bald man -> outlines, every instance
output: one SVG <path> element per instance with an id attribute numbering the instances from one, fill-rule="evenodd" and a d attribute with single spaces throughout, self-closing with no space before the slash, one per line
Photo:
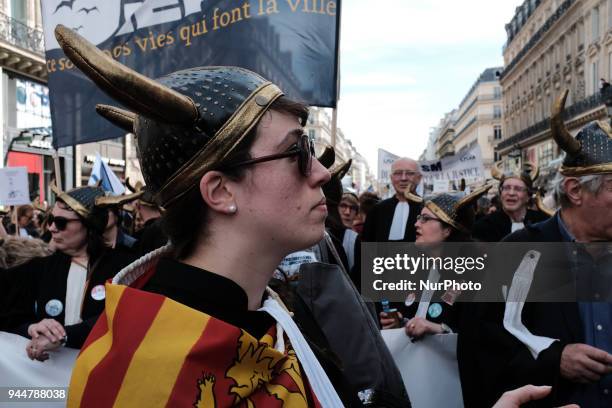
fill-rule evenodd
<path id="1" fill-rule="evenodd" d="M 391 180 L 395 192 L 394 196 L 379 203 L 369 213 L 363 228 L 363 242 L 390 242 L 394 241 L 415 242 L 415 226 L 416 218 L 422 207 L 418 204 L 408 202 L 404 196 L 406 190 L 415 193 L 416 189 L 422 178 L 418 163 L 414 160 L 407 158 L 399 158 L 391 166 Z"/>

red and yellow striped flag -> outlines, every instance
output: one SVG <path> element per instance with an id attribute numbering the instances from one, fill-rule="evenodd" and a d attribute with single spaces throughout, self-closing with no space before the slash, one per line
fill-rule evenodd
<path id="1" fill-rule="evenodd" d="M 160 295 L 118 285 L 106 284 L 106 309 L 90 334 L 79 355 L 72 374 L 68 398 L 68 407 L 133 407 L 138 406 L 155 407 L 159 406 L 182 407 L 307 407 L 313 400 L 316 407 L 320 405 L 302 372 L 294 351 L 288 347 L 283 353 L 274 349 L 276 332 L 274 327 L 259 341 L 243 330 Z"/>

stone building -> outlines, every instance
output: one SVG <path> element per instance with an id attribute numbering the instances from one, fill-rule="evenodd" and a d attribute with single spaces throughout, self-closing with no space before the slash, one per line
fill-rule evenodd
<path id="1" fill-rule="evenodd" d="M 599 89 L 601 77 L 608 80 L 612 77 L 612 0 L 526 0 L 516 11 L 515 15 L 506 26 L 507 40 L 503 53 L 505 66 L 500 78 L 502 88 L 504 116 L 502 141 L 496 146 L 496 153 L 502 160 L 505 167 L 520 166 L 524 161 L 539 165 L 543 175 L 542 184 L 551 179 L 560 164 L 560 151 L 550 137 L 549 118 L 554 99 L 565 89 L 570 90 L 566 105 L 566 124 L 573 133 L 590 121 L 605 118 L 606 112 Z"/>

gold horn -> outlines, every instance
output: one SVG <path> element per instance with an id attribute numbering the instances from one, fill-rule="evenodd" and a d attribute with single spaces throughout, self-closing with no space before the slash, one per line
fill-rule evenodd
<path id="1" fill-rule="evenodd" d="M 198 111 L 192 99 L 142 75 L 109 57 L 79 34 L 62 25 L 58 25 L 55 29 L 55 35 L 65 54 L 78 68 L 110 96 L 125 105 L 130 109 L 141 114 L 170 123 L 192 124 L 198 117 Z"/>
<path id="2" fill-rule="evenodd" d="M 96 109 L 97 113 L 115 125 L 119 127 L 127 132 L 131 133 L 135 132 L 133 126 L 136 115 L 132 112 L 118 108 L 113 106 L 101 104 L 97 104 Z"/>
<path id="3" fill-rule="evenodd" d="M 469 194 L 460 199 L 456 206 L 457 210 L 472 202 L 476 200 L 489 191 L 489 189 L 494 185 L 490 184 L 485 184 L 485 185 L 475 190 Z"/>
<path id="4" fill-rule="evenodd" d="M 500 170 L 498 166 L 499 162 L 498 163 L 494 163 L 490 170 L 491 174 L 492 177 L 497 180 L 501 180 L 503 174 Z"/>
<path id="5" fill-rule="evenodd" d="M 332 177 L 334 177 L 340 180 L 346 175 L 352 163 L 352 159 L 350 159 L 342 165 L 335 169 L 332 173 Z"/>
<path id="6" fill-rule="evenodd" d="M 96 207 L 103 207 L 123 205 L 123 204 L 128 202 L 133 201 L 141 197 L 144 193 L 144 191 L 140 191 L 135 193 L 125 195 L 113 196 L 103 196 L 96 198 L 95 203 Z"/>
<path id="7" fill-rule="evenodd" d="M 545 206 L 542 199 L 540 190 L 539 189 L 536 193 L 535 200 L 536 207 L 542 212 L 546 214 L 547 216 L 552 217 L 555 213 L 555 211 Z"/>
<path id="8" fill-rule="evenodd" d="M 335 160 L 335 151 L 333 147 L 328 145 L 329 146 L 326 146 L 323 152 L 317 159 L 322 165 L 328 169 L 334 164 Z"/>
<path id="9" fill-rule="evenodd" d="M 126 187 L 129 191 L 133 193 L 133 192 L 137 192 L 137 191 L 133 185 L 131 183 L 129 177 L 127 177 L 125 183 Z"/>
<path id="10" fill-rule="evenodd" d="M 569 90 L 566 89 L 557 99 L 554 103 L 550 120 L 551 124 L 551 133 L 553 138 L 562 150 L 563 150 L 569 154 L 573 155 L 580 151 L 581 145 L 569 132 L 565 126 L 562 116 L 566 100 Z"/>
<path id="11" fill-rule="evenodd" d="M 416 203 L 421 203 L 424 201 L 423 198 L 415 194 L 410 192 L 410 188 L 407 188 L 404 192 L 404 197 L 409 201 Z"/>

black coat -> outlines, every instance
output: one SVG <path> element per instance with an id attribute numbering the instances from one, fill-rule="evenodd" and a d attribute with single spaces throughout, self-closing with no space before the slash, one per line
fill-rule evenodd
<path id="1" fill-rule="evenodd" d="M 503 328 L 504 303 L 471 304 L 464 305 L 469 309 L 464 311 L 471 317 L 465 322 L 458 344 L 458 352 L 465 407 L 490 407 L 504 392 L 527 384 L 544 385 L 552 385 L 553 389 L 549 397 L 531 405 L 544 407 L 564 405 L 570 403 L 569 396 L 581 386 L 566 380 L 560 376 L 560 360 L 563 349 L 566 345 L 574 343 L 584 343 L 582 324 L 577 303 L 526 302 L 522 312 L 522 321 L 532 334 L 557 339 L 534 360 L 527 347 Z M 529 226 L 506 237 L 503 242 L 563 242 L 556 216 L 546 221 Z M 541 254 L 540 262 L 552 262 L 559 263 L 559 254 Z M 559 273 L 565 275 L 569 270 L 569 264 L 563 259 L 563 266 L 557 269 Z M 530 292 L 538 287 L 538 276 L 536 272 Z"/>
<path id="2" fill-rule="evenodd" d="M 388 238 L 393 220 L 395 209 L 399 201 L 395 196 L 382 201 L 375 205 L 368 214 L 363 229 L 362 242 L 389 242 Z M 419 204 L 409 202 L 410 209 L 404 236 L 403 242 L 414 242 L 416 238 L 416 230 L 415 228 L 416 218 L 420 213 L 422 206 Z"/>
<path id="3" fill-rule="evenodd" d="M 168 239 L 161 227 L 161 218 L 147 220 L 142 229 L 138 231 L 132 236 L 138 240 L 131 249 L 139 255 L 143 255 L 161 247 L 167 244 Z"/>
<path id="4" fill-rule="evenodd" d="M 58 251 L 47 257 L 37 258 L 17 267 L 3 271 L 0 277 L 0 330 L 9 331 L 29 338 L 27 331 L 28 326 L 47 318 L 55 319 L 63 325 L 65 316 L 65 302 L 67 286 L 67 279 L 71 263 L 71 257 Z M 81 313 L 83 322 L 65 327 L 68 338 L 67 343 L 69 347 L 77 348 L 81 347 L 93 325 L 104 308 L 104 299 L 96 300 L 91 296 L 91 289 L 98 285 L 104 285 L 105 281 L 111 278 L 135 258 L 124 252 L 109 249 L 99 260 L 93 269 L 87 283 Z M 63 306 L 60 314 L 55 316 L 49 315 L 46 310 L 46 305 L 53 299 L 59 300 Z"/>
<path id="5" fill-rule="evenodd" d="M 512 222 L 509 216 L 502 210 L 498 210 L 493 213 L 478 219 L 474 225 L 472 232 L 472 237 L 476 240 L 484 242 L 498 242 L 511 233 L 511 228 Z M 548 219 L 548 216 L 542 212 L 530 210 L 528 209 L 525 216 L 524 223 L 525 225 L 534 224 Z"/>

